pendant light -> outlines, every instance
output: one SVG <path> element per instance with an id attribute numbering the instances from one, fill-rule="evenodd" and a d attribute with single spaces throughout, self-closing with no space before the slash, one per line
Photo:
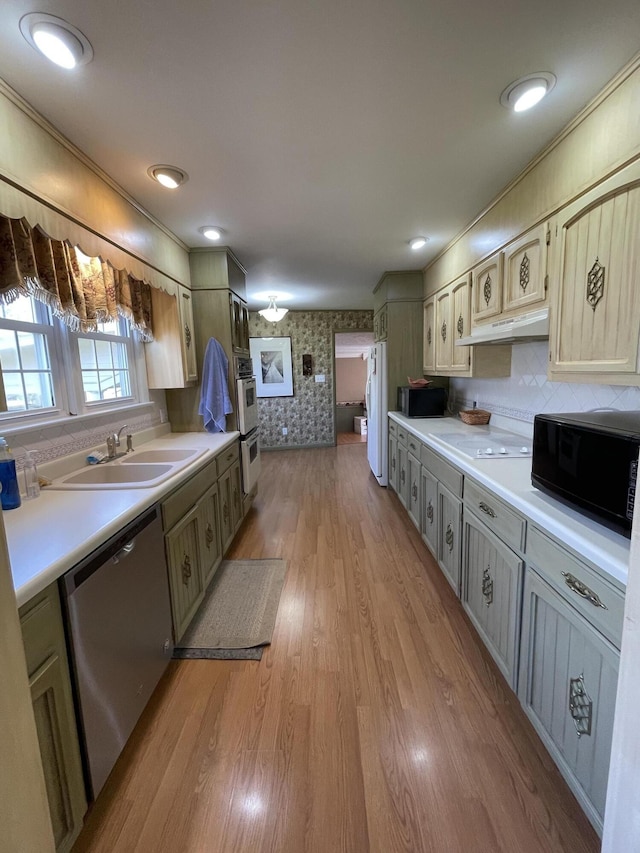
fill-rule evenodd
<path id="1" fill-rule="evenodd" d="M 268 307 L 257 312 L 268 322 L 276 323 L 283 319 L 288 311 L 288 308 L 278 308 L 276 305 L 276 296 L 269 296 Z"/>

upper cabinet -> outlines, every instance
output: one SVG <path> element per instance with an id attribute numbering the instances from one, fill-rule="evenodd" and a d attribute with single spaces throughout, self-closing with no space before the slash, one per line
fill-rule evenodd
<path id="1" fill-rule="evenodd" d="M 640 162 L 636 161 L 564 209 L 559 218 L 558 249 L 554 274 L 555 292 L 552 322 L 549 375 L 553 380 L 603 382 L 610 384 L 640 385 L 638 370 L 638 344 L 640 324 L 640 299 L 636 296 L 640 269 Z"/>
<path id="2" fill-rule="evenodd" d="M 231 328 L 231 337 L 232 349 L 234 353 L 249 355 L 249 313 L 246 303 L 237 294 L 230 292 L 229 297 Z"/>
<path id="3" fill-rule="evenodd" d="M 551 236 L 549 223 L 542 223 L 498 251 L 474 268 L 472 272 L 473 290 L 473 304 L 472 320 L 473 326 L 489 321 L 494 322 L 502 317 L 513 317 L 533 308 L 538 309 L 546 306 L 548 295 L 547 257 Z"/>
<path id="4" fill-rule="evenodd" d="M 152 307 L 154 340 L 145 345 L 148 387 L 152 389 L 182 388 L 195 384 L 198 379 L 198 374 L 194 333 L 192 294 L 186 287 L 179 285 L 177 295 L 171 295 L 157 289 L 152 289 Z"/>
<path id="5" fill-rule="evenodd" d="M 510 375 L 511 346 L 496 346 L 477 348 L 456 345 L 455 341 L 469 335 L 471 323 L 471 278 L 466 274 L 423 302 L 423 372 L 428 375 L 476 377 L 497 377 Z"/>

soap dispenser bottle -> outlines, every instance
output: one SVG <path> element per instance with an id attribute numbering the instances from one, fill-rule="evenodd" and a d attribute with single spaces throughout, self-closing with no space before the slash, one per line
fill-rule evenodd
<path id="1" fill-rule="evenodd" d="M 0 483 L 1 487 L 0 498 L 0 502 L 3 509 L 7 510 L 16 508 L 21 505 L 21 501 L 16 471 L 16 465 L 15 460 L 4 438 L 0 436 Z"/>

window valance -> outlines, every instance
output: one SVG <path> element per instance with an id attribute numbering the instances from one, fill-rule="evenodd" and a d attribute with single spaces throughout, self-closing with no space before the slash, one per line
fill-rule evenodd
<path id="1" fill-rule="evenodd" d="M 124 269 L 115 269 L 108 261 L 98 257 L 90 258 L 66 241 L 51 238 L 37 225 L 32 228 L 26 219 L 14 219 L 0 215 L 0 300 L 9 304 L 23 294 L 30 295 L 50 306 L 54 314 L 75 331 L 96 331 L 98 323 L 115 319 L 119 316 L 125 317 L 143 340 L 152 341 L 151 285 L 134 277 Z"/>

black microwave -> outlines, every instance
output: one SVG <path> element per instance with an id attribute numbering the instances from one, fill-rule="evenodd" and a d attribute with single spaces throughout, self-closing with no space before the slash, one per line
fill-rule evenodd
<path id="1" fill-rule="evenodd" d="M 623 535 L 630 538 L 638 469 L 638 456 L 640 445 L 640 411 L 607 411 L 570 414 L 543 414 L 535 416 L 532 461 L 532 482 L 534 486 Z"/>
<path id="2" fill-rule="evenodd" d="M 442 417 L 445 413 L 447 393 L 444 388 L 432 388 L 428 387 L 418 388 L 407 386 L 399 386 L 397 390 L 397 410 L 408 418 Z"/>

